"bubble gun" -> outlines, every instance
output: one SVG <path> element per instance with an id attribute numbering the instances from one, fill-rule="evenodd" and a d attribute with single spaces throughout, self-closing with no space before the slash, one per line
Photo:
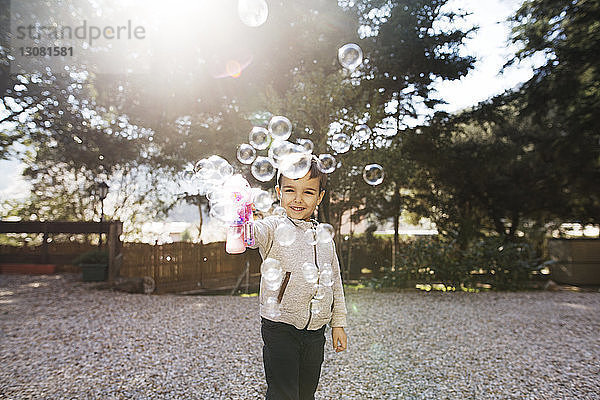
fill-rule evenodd
<path id="1" fill-rule="evenodd" d="M 237 211 L 235 219 L 228 229 L 226 244 L 226 252 L 230 254 L 240 254 L 244 252 L 247 246 L 252 246 L 255 244 L 254 235 L 253 204 L 250 200 L 245 200 L 243 196 L 238 192 L 234 192 L 233 196 Z"/>

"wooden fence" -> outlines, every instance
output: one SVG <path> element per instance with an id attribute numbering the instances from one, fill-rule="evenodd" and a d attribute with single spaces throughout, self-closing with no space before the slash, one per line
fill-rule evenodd
<path id="1" fill-rule="evenodd" d="M 43 245 L 31 246 L 24 245 L 20 246 L 0 245 L 0 263 L 13 263 L 34 264 L 39 263 L 44 264 L 67 265 L 71 264 L 74 258 L 81 254 L 91 250 L 98 249 L 97 245 L 92 245 L 88 243 L 70 242 L 52 242 L 47 244 L 45 249 Z"/>
<path id="2" fill-rule="evenodd" d="M 245 253 L 238 255 L 230 255 L 225 252 L 225 243 L 221 242 L 205 244 L 200 244 L 181 242 L 161 245 L 153 245 L 141 243 L 124 243 L 122 252 L 123 256 L 119 275 L 128 278 L 149 276 L 154 279 L 156 286 L 156 293 L 202 292 L 233 289 L 249 264 L 248 278 L 242 278 L 241 287 L 259 287 L 261 258 L 257 250 L 247 249 Z"/>

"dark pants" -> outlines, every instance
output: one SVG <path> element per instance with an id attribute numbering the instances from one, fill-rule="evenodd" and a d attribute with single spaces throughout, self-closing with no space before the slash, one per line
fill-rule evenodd
<path id="1" fill-rule="evenodd" d="M 316 331 L 300 330 L 291 325 L 262 318 L 261 325 L 261 331 L 264 344 L 263 349 L 263 360 L 266 379 L 268 386 L 266 396 L 266 400 L 313 400 L 320 376 L 324 353 L 325 338 L 324 334 L 325 326 Z"/>

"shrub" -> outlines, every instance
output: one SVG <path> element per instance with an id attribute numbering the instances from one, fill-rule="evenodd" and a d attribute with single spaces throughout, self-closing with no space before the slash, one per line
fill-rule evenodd
<path id="1" fill-rule="evenodd" d="M 90 264 L 103 264 L 108 265 L 109 259 L 109 255 L 107 250 L 96 249 L 83 253 L 78 256 L 72 261 L 73 265 Z"/>
<path id="2" fill-rule="evenodd" d="M 503 242 L 500 238 L 492 237 L 484 238 L 474 242 L 465 249 L 461 249 L 457 243 L 440 237 L 428 237 L 406 241 L 400 244 L 395 267 L 389 266 L 385 267 L 382 275 L 373 279 L 369 282 L 370 286 L 379 288 L 388 287 L 414 287 L 414 283 L 439 283 L 457 288 L 462 285 L 466 287 L 474 287 L 478 285 L 490 285 L 493 289 L 506 290 L 511 290 L 523 288 L 533 275 L 533 271 L 537 270 L 541 261 L 536 255 L 532 246 L 525 242 Z"/>

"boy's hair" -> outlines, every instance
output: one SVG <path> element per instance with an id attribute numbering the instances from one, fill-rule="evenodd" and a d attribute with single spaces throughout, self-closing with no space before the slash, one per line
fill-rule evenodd
<path id="1" fill-rule="evenodd" d="M 327 174 L 321 171 L 318 167 L 318 163 L 319 161 L 316 156 L 312 156 L 311 161 L 309 172 L 309 179 L 315 178 L 319 178 L 319 192 L 325 191 L 327 180 Z M 281 178 L 282 174 L 280 169 L 277 173 L 277 185 L 275 185 L 280 187 Z"/>

